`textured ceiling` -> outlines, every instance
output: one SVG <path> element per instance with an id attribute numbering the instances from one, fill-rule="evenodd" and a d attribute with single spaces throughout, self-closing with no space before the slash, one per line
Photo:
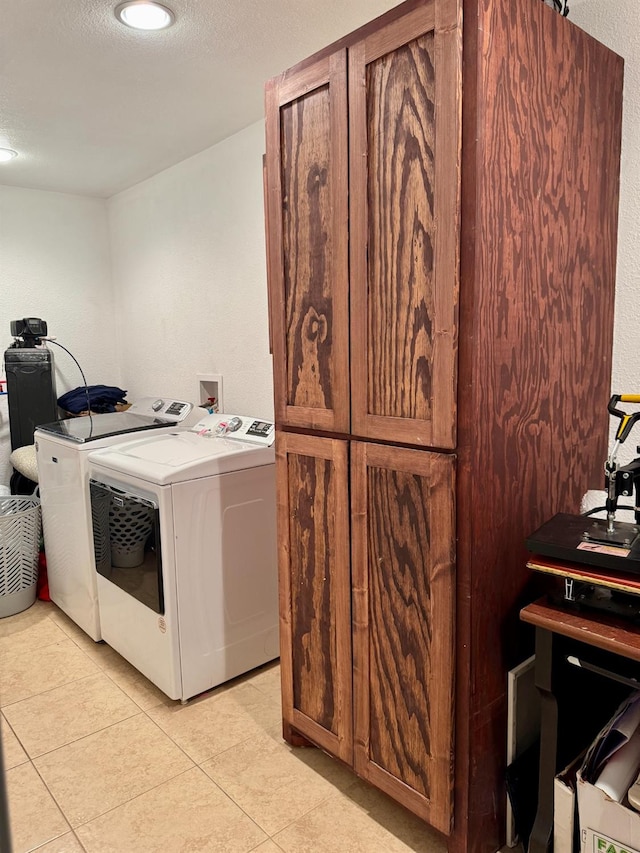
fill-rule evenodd
<path id="1" fill-rule="evenodd" d="M 0 0 L 0 146 L 18 149 L 20 158 L 0 166 L 0 184 L 103 197 L 108 197 L 220 141 L 263 117 L 263 87 L 265 80 L 397 4 L 395 0 L 167 0 L 178 20 L 169 30 L 153 33 L 138 32 L 118 24 L 113 13 L 117 0 Z"/>

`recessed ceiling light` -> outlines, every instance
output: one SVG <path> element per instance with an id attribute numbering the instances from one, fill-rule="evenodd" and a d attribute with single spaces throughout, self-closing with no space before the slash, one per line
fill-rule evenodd
<path id="1" fill-rule="evenodd" d="M 15 150 L 4 148 L 0 148 L 0 163 L 4 162 L 8 162 L 18 156 L 18 154 Z"/>
<path id="2" fill-rule="evenodd" d="M 118 5 L 115 10 L 115 15 L 121 22 L 130 27 L 143 30 L 157 30 L 169 27 L 176 20 L 173 12 L 168 8 L 151 0 L 129 0 Z"/>

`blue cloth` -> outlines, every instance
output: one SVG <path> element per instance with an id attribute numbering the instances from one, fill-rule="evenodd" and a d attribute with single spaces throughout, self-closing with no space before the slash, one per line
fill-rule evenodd
<path id="1" fill-rule="evenodd" d="M 87 410 L 87 394 L 90 402 L 91 411 L 97 413 L 116 412 L 116 403 L 126 403 L 126 391 L 113 386 L 99 385 L 81 386 L 62 395 L 57 401 L 58 405 L 64 410 L 73 414 L 77 414 Z"/>

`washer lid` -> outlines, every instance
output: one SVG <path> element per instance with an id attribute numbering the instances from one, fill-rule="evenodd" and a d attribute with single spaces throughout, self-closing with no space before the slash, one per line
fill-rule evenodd
<path id="1" fill-rule="evenodd" d="M 179 431 L 146 437 L 89 453 L 89 465 L 131 475 L 146 481 L 164 485 L 270 464 L 275 461 L 274 447 L 266 447 L 209 435 L 199 435 L 186 429 Z"/>
<path id="2" fill-rule="evenodd" d="M 103 413 L 68 418 L 51 423 L 37 426 L 37 430 L 67 441 L 81 444 L 121 434 L 161 428 L 186 421 L 191 422 L 196 418 L 191 415 L 193 404 L 168 398 L 149 398 L 140 399 L 127 410 L 119 412 Z"/>
<path id="3" fill-rule="evenodd" d="M 167 422 L 154 418 L 133 414 L 127 411 L 70 418 L 38 426 L 37 430 L 71 442 L 80 443 L 85 443 L 120 434 L 159 428 L 168 426 Z"/>

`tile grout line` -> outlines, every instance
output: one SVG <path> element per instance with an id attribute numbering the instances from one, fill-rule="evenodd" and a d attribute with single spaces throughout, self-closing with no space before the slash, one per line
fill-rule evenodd
<path id="1" fill-rule="evenodd" d="M 150 717 L 147 711 L 159 706 L 160 703 L 147 709 L 142 708 L 137 702 L 122 689 L 112 677 L 110 673 L 100 667 L 99 664 L 95 663 L 82 647 L 76 642 L 74 638 L 68 635 L 70 639 L 74 644 L 81 651 L 99 668 L 101 673 L 105 675 L 120 692 L 136 705 L 139 711 L 124 719 L 131 719 L 136 716 L 143 715 L 153 724 L 155 728 L 163 734 L 188 760 L 192 762 L 192 766 L 187 769 L 188 770 L 181 771 L 174 776 L 168 778 L 146 790 L 126 800 L 122 803 L 100 814 L 95 816 L 88 821 L 83 822 L 76 827 L 72 826 L 67 816 L 61 806 L 55 798 L 43 778 L 38 774 L 42 780 L 45 787 L 56 803 L 64 818 L 67 822 L 71 830 L 75 836 L 75 829 L 88 824 L 97 819 L 133 801 L 168 782 L 177 778 L 185 773 L 189 772 L 196 767 L 206 776 L 210 779 L 207 775 L 183 748 L 160 727 L 155 720 Z M 97 731 L 105 731 L 117 724 L 117 722 L 105 727 Z M 74 742 L 78 742 L 84 738 L 77 738 Z M 213 780 L 209 780 L 215 785 L 216 784 Z M 56 750 L 51 750 L 49 754 L 50 754 Z M 85 851 L 87 849 L 82 845 L 81 845 Z M 85 738 L 91 736 L 86 734 Z M 219 786 L 215 786 L 221 790 Z M 37 771 L 34 764 L 34 769 Z M 34 763 L 30 758 L 32 764 Z M 62 746 L 57 749 L 63 748 Z M 226 795 L 226 792 L 222 792 Z M 68 744 L 63 745 L 67 746 Z"/>
<path id="2" fill-rule="evenodd" d="M 86 851 L 85 847 L 77 836 L 75 830 L 77 828 L 72 826 L 70 821 L 61 804 L 56 797 L 44 778 L 40 773 L 32 758 L 29 755 L 24 745 L 14 730 L 15 736 L 28 757 L 28 761 L 42 783 L 45 789 L 60 812 L 64 820 L 67 824 L 68 828 L 65 832 L 50 839 L 39 846 L 42 847 L 66 834 L 70 831 L 78 842 L 84 851 Z M 58 687 L 65 686 L 69 684 L 77 683 L 87 677 L 94 677 L 99 674 L 107 675 L 112 682 L 125 696 L 128 695 L 109 677 L 108 673 L 105 673 L 91 658 L 79 644 L 75 641 L 73 637 L 66 635 L 73 645 L 78 649 L 93 663 L 98 667 L 99 673 L 95 673 L 89 676 L 84 676 L 79 679 L 75 679 L 62 685 L 58 685 Z M 125 719 L 130 719 L 135 716 L 144 712 L 131 697 L 127 697 L 139 708 L 138 712 Z M 118 723 L 112 723 L 111 725 L 97 731 L 105 731 Z M 78 738 L 70 742 L 72 743 L 77 742 L 85 738 Z M 39 696 L 51 691 L 44 691 L 40 694 L 34 694 L 34 696 Z M 43 753 L 42 755 L 51 754 L 57 750 L 51 750 L 47 753 Z M 55 620 L 52 619 L 49 613 L 47 617 L 55 624 Z M 10 725 L 10 724 L 3 712 L 6 724 Z M 31 850 L 37 852 L 38 848 L 31 848 Z M 57 748 L 55 749 L 60 749 L 69 744 L 64 744 L 63 746 Z M 83 737 L 88 737 L 92 735 L 87 735 Z M 51 689 L 53 690 L 57 689 L 57 687 Z M 10 707 L 10 705 L 6 705 L 5 707 Z M 24 697 L 27 699 L 32 697 Z M 45 646 L 39 648 L 45 648 Z M 37 756 L 38 758 L 43 756 Z"/>
<path id="3" fill-rule="evenodd" d="M 29 756 L 30 760 L 34 761 L 54 753 L 60 750 L 100 733 L 105 731 L 114 726 L 138 716 L 144 712 L 138 711 L 97 729 L 87 734 L 76 737 L 57 746 L 33 756 Z M 26 752 L 26 747 L 21 743 Z"/>
<path id="4" fill-rule="evenodd" d="M 116 683 L 108 672 L 102 669 L 70 635 L 66 635 L 73 645 L 83 653 L 98 668 L 99 672 L 68 682 L 37 694 L 27 697 L 14 703 L 10 703 L 6 707 L 17 704 L 21 701 L 43 695 L 59 688 L 82 681 L 88 678 L 96 677 L 100 674 L 106 675 L 113 685 L 135 705 L 139 710 L 135 713 L 129 716 L 82 737 L 73 740 L 54 749 L 34 757 L 40 758 L 46 755 L 50 755 L 57 751 L 66 747 L 73 743 L 79 742 L 97 733 L 102 732 L 127 719 L 131 719 L 142 714 L 146 717 L 148 721 L 182 753 L 192 764 L 188 769 L 166 779 L 118 805 L 78 825 L 77 827 L 72 825 L 68 816 L 44 778 L 40 773 L 32 758 L 27 751 L 25 746 L 16 733 L 4 714 L 2 714 L 6 723 L 10 728 L 28 758 L 21 764 L 29 763 L 41 781 L 45 789 L 58 809 L 68 827 L 68 829 L 56 836 L 47 840 L 44 844 L 47 844 L 66 834 L 70 831 L 84 850 L 86 850 L 76 833 L 76 829 L 89 823 L 133 801 L 168 782 L 173 780 L 197 767 L 200 772 L 222 795 L 236 806 L 251 822 L 254 826 L 268 838 L 272 837 L 249 816 L 233 799 L 227 792 L 223 789 L 209 776 L 205 772 L 200 765 L 214 756 L 207 757 L 204 761 L 199 764 L 166 732 L 161 727 L 147 712 L 158 706 L 157 705 L 147 709 L 141 708 L 135 700 L 131 697 Z M 65 640 L 61 640 L 56 643 L 47 644 L 47 646 L 41 646 L 40 649 L 52 645 L 56 645 Z M 262 694 L 258 687 L 256 690 Z M 55 625 L 62 630 L 61 626 Z M 52 619 L 49 614 L 47 618 Z M 31 848 L 36 851 L 38 848 Z M 41 847 L 45 845 L 38 845 Z"/>
<path id="5" fill-rule="evenodd" d="M 100 672 L 85 675 L 80 677 L 46 689 L 39 693 L 35 693 L 12 702 L 0 706 L 0 710 L 4 714 L 5 709 L 13 707 L 23 702 L 43 696 L 65 687 L 93 678 L 96 678 L 106 673 Z"/>
<path id="6" fill-rule="evenodd" d="M 230 752 L 253 738 L 252 734 L 229 746 L 200 760 L 193 759 L 188 753 L 151 715 L 163 705 L 162 701 L 144 708 L 115 680 L 118 674 L 113 675 L 108 671 L 71 635 L 66 633 L 48 613 L 48 617 L 64 632 L 66 636 L 96 667 L 96 672 L 82 677 L 34 695 L 42 695 L 69 684 L 80 683 L 100 674 L 106 676 L 114 687 L 134 705 L 138 710 L 125 717 L 99 729 L 39 755 L 37 759 L 98 733 L 106 731 L 114 726 L 143 714 L 166 739 L 182 754 L 189 759 L 191 766 L 170 777 L 159 782 L 105 811 L 73 827 L 64 811 L 40 774 L 32 759 L 25 750 L 27 761 L 31 764 L 52 800 L 62 815 L 69 828 L 66 832 L 55 837 L 59 838 L 69 832 L 83 851 L 87 850 L 78 837 L 77 830 L 145 796 L 164 785 L 181 777 L 197 767 L 200 772 L 224 797 L 237 808 L 252 825 L 264 835 L 264 839 L 249 849 L 256 850 L 269 839 L 278 851 L 285 851 L 276 841 L 276 837 L 316 810 L 320 809 L 333 799 L 349 795 L 335 784 L 326 795 L 299 814 L 295 818 L 272 834 L 261 826 L 223 786 L 203 770 L 203 765 L 215 758 Z M 280 712 L 279 698 L 273 684 L 265 678 L 261 686 L 251 683 L 250 677 L 245 677 L 231 687 L 226 687 L 219 694 L 231 693 L 234 686 L 251 685 L 261 697 L 259 704 L 270 714 L 271 710 Z M 275 726 L 264 728 L 261 723 L 262 731 L 276 742 L 279 742 L 280 731 L 277 738 Z M 13 729 L 9 721 L 4 718 L 7 724 L 16 737 L 20 746 L 24 749 L 22 742 Z M 40 846 L 44 846 L 56 839 L 51 839 Z M 40 848 L 31 848 L 36 851 Z M 316 771 L 322 776 L 321 771 Z M 8 707 L 17 703 L 11 703 Z"/>

